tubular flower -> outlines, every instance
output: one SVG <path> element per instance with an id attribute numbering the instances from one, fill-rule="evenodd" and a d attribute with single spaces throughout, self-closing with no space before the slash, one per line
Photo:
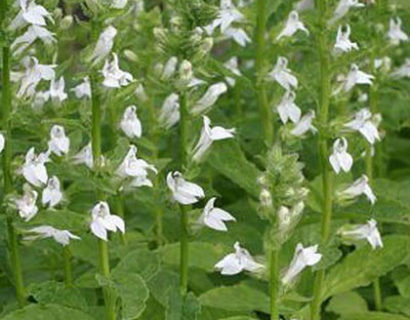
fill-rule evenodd
<path id="1" fill-rule="evenodd" d="M 47 170 L 44 164 L 47 162 L 48 158 L 47 154 L 41 153 L 38 155 L 35 154 L 35 147 L 30 148 L 25 157 L 25 162 L 22 168 L 22 173 L 25 179 L 31 184 L 37 187 L 40 187 L 47 183 L 48 177 Z"/>
<path id="2" fill-rule="evenodd" d="M 179 122 L 180 118 L 180 113 L 179 109 L 180 107 L 179 100 L 179 96 L 175 93 L 171 93 L 163 102 L 159 117 L 159 121 L 161 125 L 162 126 L 167 129 L 171 128 L 172 127 L 177 123 Z"/>
<path id="3" fill-rule="evenodd" d="M 343 230 L 340 232 L 341 236 L 349 239 L 358 240 L 366 239 L 369 243 L 373 249 L 377 249 L 378 247 L 383 248 L 383 243 L 379 231 L 377 227 L 377 223 L 374 219 L 370 219 L 366 224 L 358 225 L 349 230 Z"/>
<path id="4" fill-rule="evenodd" d="M 358 69 L 360 68 L 355 64 L 351 64 L 350 70 L 344 82 L 344 84 L 343 88 L 345 92 L 349 92 L 356 84 L 365 84 L 372 85 L 373 83 L 374 76 L 370 74 L 368 74 Z"/>
<path id="5" fill-rule="evenodd" d="M 125 234 L 125 225 L 123 219 L 117 215 L 113 215 L 110 213 L 110 209 L 107 202 L 101 201 L 95 205 L 91 213 L 92 217 L 92 221 L 90 225 L 90 229 L 94 235 L 103 240 L 107 241 L 107 231 L 117 232 L 118 230 Z"/>
<path id="6" fill-rule="evenodd" d="M 284 57 L 278 57 L 275 67 L 273 69 L 268 75 L 271 79 L 275 81 L 280 85 L 286 90 L 289 91 L 293 88 L 297 89 L 298 83 L 298 82 L 297 78 L 293 75 L 291 70 L 287 68 L 288 63 L 288 59 Z"/>
<path id="7" fill-rule="evenodd" d="M 102 73 L 104 77 L 103 84 L 105 87 L 112 88 L 119 88 L 123 86 L 127 86 L 134 79 L 130 73 L 123 71 L 119 68 L 118 61 L 118 57 L 116 53 L 112 53 L 113 59 L 112 61 L 106 60 L 103 68 Z"/>
<path id="8" fill-rule="evenodd" d="M 42 195 L 42 203 L 44 206 L 47 205 L 51 208 L 52 208 L 59 204 L 63 198 L 63 194 L 61 191 L 60 183 L 59 179 L 55 176 L 52 176 L 48 181 L 46 188 L 43 190 Z"/>
<path id="9" fill-rule="evenodd" d="M 310 110 L 296 123 L 294 127 L 291 131 L 290 133 L 295 136 L 302 136 L 309 131 L 313 132 L 311 133 L 315 133 L 318 131 L 317 130 L 312 124 L 313 119 L 316 117 L 315 112 L 314 110 Z"/>
<path id="10" fill-rule="evenodd" d="M 294 35 L 298 30 L 300 30 L 304 32 L 309 36 L 309 32 L 304 25 L 299 19 L 299 15 L 297 11 L 291 11 L 289 14 L 286 24 L 284 28 L 276 38 L 276 40 L 279 40 L 284 37 L 290 37 Z"/>
<path id="11" fill-rule="evenodd" d="M 120 123 L 120 127 L 124 133 L 128 138 L 137 138 L 141 137 L 142 133 L 142 128 L 141 123 L 136 113 L 137 107 L 134 105 L 127 107 L 124 112 L 122 119 Z"/>
<path id="12" fill-rule="evenodd" d="M 70 145 L 70 139 L 65 135 L 65 131 L 63 127 L 58 125 L 55 125 L 51 128 L 50 133 L 50 139 L 48 143 L 49 151 L 53 153 L 58 156 L 61 156 L 68 153 Z"/>
<path id="13" fill-rule="evenodd" d="M 83 82 L 70 90 L 73 91 L 76 97 L 76 98 L 80 99 L 84 97 L 89 98 L 91 98 L 91 86 L 88 77 L 84 77 L 83 80 Z"/>
<path id="14" fill-rule="evenodd" d="M 21 28 L 28 24 L 43 26 L 47 24 L 45 18 L 47 18 L 52 21 L 53 21 L 51 16 L 49 12 L 42 6 L 36 4 L 34 0 L 19 0 L 18 3 L 20 7 L 20 11 L 10 24 L 9 29 L 14 30 Z"/>
<path id="15" fill-rule="evenodd" d="M 339 26 L 336 39 L 336 42 L 334 47 L 336 51 L 347 52 L 349 52 L 354 49 L 354 50 L 358 50 L 359 48 L 357 44 L 358 43 L 352 42 L 350 40 L 351 29 L 350 25 L 346 24 L 345 26 L 345 30 L 343 30 L 343 26 Z"/>
<path id="16" fill-rule="evenodd" d="M 29 47 L 33 43 L 38 39 L 42 40 L 46 44 L 50 44 L 57 41 L 54 36 L 54 33 L 49 32 L 46 28 L 40 26 L 32 25 L 27 30 L 24 34 L 16 38 L 11 45 L 11 49 L 13 50 L 13 56 L 17 56 Z"/>
<path id="17" fill-rule="evenodd" d="M 397 17 L 390 19 L 389 28 L 389 32 L 388 30 L 387 36 L 393 44 L 398 44 L 402 41 L 406 42 L 407 40 L 408 42 L 409 38 L 407 34 L 401 29 L 402 24 L 402 20 L 398 17 Z"/>
<path id="18" fill-rule="evenodd" d="M 380 120 L 378 115 L 372 115 L 368 108 L 363 108 L 357 112 L 354 116 L 353 120 L 345 124 L 344 126 L 352 130 L 360 132 L 363 136 L 370 144 L 374 144 L 376 141 L 380 141 L 380 137 L 379 135 L 377 126 L 378 126 Z"/>
<path id="19" fill-rule="evenodd" d="M 202 214 L 199 218 L 198 222 L 202 225 L 205 225 L 212 229 L 219 231 L 227 231 L 227 228 L 225 224 L 226 221 L 237 221 L 232 215 L 225 211 L 219 208 L 215 208 L 214 205 L 216 198 L 212 197 L 206 204 Z"/>
<path id="20" fill-rule="evenodd" d="M 200 199 L 205 197 L 204 191 L 199 185 L 186 181 L 182 176 L 180 172 L 176 171 L 174 172 L 169 172 L 167 176 L 167 184 L 172 193 L 174 200 L 183 205 L 188 205 L 193 204 L 199 201 Z"/>
<path id="21" fill-rule="evenodd" d="M 333 152 L 329 157 L 329 161 L 334 171 L 335 171 L 338 175 L 342 169 L 345 172 L 349 172 L 351 168 L 353 163 L 353 159 L 351 155 L 347 152 L 348 144 L 347 140 L 343 137 L 342 138 L 336 139 L 333 145 Z"/>
<path id="22" fill-rule="evenodd" d="M 94 161 L 93 160 L 92 149 L 91 142 L 90 142 L 74 156 L 74 163 L 77 164 L 85 164 L 88 168 L 92 169 Z"/>
<path id="23" fill-rule="evenodd" d="M 15 200 L 15 203 L 19 214 L 22 219 L 26 222 L 30 220 L 36 215 L 38 211 L 38 207 L 36 206 L 36 202 L 38 197 L 38 193 L 34 190 L 33 190 L 28 186 L 24 186 L 24 193 L 22 197 Z"/>
<path id="24" fill-rule="evenodd" d="M 355 181 L 347 188 L 339 193 L 339 196 L 343 199 L 351 199 L 359 196 L 363 194 L 366 196 L 372 205 L 376 202 L 376 197 L 368 183 L 369 183 L 368 177 L 366 175 L 362 175 L 360 178 Z"/>
<path id="25" fill-rule="evenodd" d="M 205 93 L 195 104 L 191 111 L 192 114 L 197 115 L 202 113 L 208 111 L 209 108 L 213 106 L 218 99 L 220 95 L 221 95 L 227 91 L 227 86 L 224 82 L 220 82 L 210 86 Z"/>
<path id="26" fill-rule="evenodd" d="M 328 24 L 331 25 L 333 24 L 347 14 L 351 7 L 352 8 L 358 8 L 366 6 L 358 1 L 360 0 L 340 0 L 336 8 L 332 18 L 329 20 Z"/>
<path id="27" fill-rule="evenodd" d="M 58 243 L 64 246 L 66 246 L 70 244 L 70 239 L 80 240 L 81 238 L 73 234 L 67 230 L 61 230 L 54 228 L 50 226 L 41 226 L 30 229 L 26 232 L 37 234 L 36 235 L 26 236 L 25 235 L 24 240 L 32 241 L 32 240 L 48 238 L 52 238 Z"/>
<path id="28" fill-rule="evenodd" d="M 296 97 L 295 93 L 292 91 L 286 91 L 286 92 L 282 98 L 277 108 L 277 111 L 283 124 L 287 123 L 289 119 L 294 123 L 300 122 L 299 121 L 301 117 L 301 111 L 299 107 L 294 103 L 294 101 Z"/>
<path id="29" fill-rule="evenodd" d="M 100 35 L 98 39 L 90 60 L 92 61 L 94 65 L 100 62 L 106 58 L 112 50 L 114 42 L 114 39 L 117 34 L 117 30 L 112 26 L 108 26 Z"/>

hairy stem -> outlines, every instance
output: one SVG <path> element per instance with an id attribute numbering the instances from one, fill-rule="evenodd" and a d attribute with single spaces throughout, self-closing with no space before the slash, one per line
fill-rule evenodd
<path id="1" fill-rule="evenodd" d="M 71 258 L 71 254 L 69 246 L 64 246 L 63 248 L 64 268 L 64 278 L 66 287 L 72 287 L 72 273 Z"/>
<path id="2" fill-rule="evenodd" d="M 272 249 L 270 256 L 270 320 L 279 320 L 279 308 L 278 304 L 279 290 L 279 249 Z"/>
<path id="3" fill-rule="evenodd" d="M 255 58 L 256 62 L 257 78 L 257 97 L 264 138 L 266 146 L 270 147 L 274 138 L 274 132 L 272 112 L 269 106 L 266 91 L 264 77 L 265 79 L 265 34 L 267 15 L 266 17 L 268 0 L 257 0 L 257 15 L 255 40 L 256 46 L 256 54 Z"/>

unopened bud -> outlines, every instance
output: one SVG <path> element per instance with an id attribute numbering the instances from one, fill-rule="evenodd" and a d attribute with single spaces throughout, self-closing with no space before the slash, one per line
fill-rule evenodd
<path id="1" fill-rule="evenodd" d="M 67 15 L 61 20 L 60 24 L 60 28 L 63 30 L 66 30 L 70 28 L 73 23 L 73 17 L 71 15 Z"/>
<path id="2" fill-rule="evenodd" d="M 193 76 L 192 64 L 187 60 L 183 60 L 180 65 L 179 69 L 179 73 L 180 81 L 185 84 L 187 84 L 192 80 Z"/>
<path id="3" fill-rule="evenodd" d="M 259 196 L 260 202 L 262 207 L 267 208 L 268 208 L 272 207 L 273 203 L 272 198 L 270 193 L 267 189 L 263 188 L 260 194 L 260 198 Z"/>
<path id="4" fill-rule="evenodd" d="M 136 54 L 130 50 L 128 49 L 127 49 L 123 51 L 124 56 L 129 60 L 133 62 L 138 62 L 138 58 Z"/>

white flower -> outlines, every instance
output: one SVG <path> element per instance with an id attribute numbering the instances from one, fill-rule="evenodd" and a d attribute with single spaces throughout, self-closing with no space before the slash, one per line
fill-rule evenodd
<path id="1" fill-rule="evenodd" d="M 401 78 L 410 77 L 410 58 L 405 59 L 405 63 L 397 69 L 391 74 L 392 77 L 398 79 L 396 78 Z"/>
<path id="2" fill-rule="evenodd" d="M 18 2 L 21 9 L 17 15 L 10 24 L 9 29 L 14 30 L 18 29 L 25 26 L 27 24 L 37 25 L 42 26 L 46 25 L 45 17 L 53 21 L 51 16 L 49 12 L 42 6 L 36 4 L 34 0 L 19 0 Z"/>
<path id="3" fill-rule="evenodd" d="M 74 163 L 77 164 L 85 164 L 88 168 L 92 169 L 93 167 L 93 159 L 91 142 L 90 142 L 74 156 Z"/>
<path id="4" fill-rule="evenodd" d="M 286 285 L 292 282 L 292 280 L 308 266 L 312 266 L 316 264 L 321 260 L 322 256 L 320 253 L 317 253 L 318 245 L 316 245 L 304 248 L 302 244 L 298 243 L 296 247 L 293 259 L 290 265 L 285 274 L 282 278 L 282 283 Z"/>
<path id="5" fill-rule="evenodd" d="M 298 30 L 300 30 L 304 32 L 309 36 L 309 32 L 304 25 L 299 19 L 299 16 L 297 11 L 291 11 L 286 22 L 286 24 L 284 28 L 276 38 L 277 41 L 281 39 L 283 37 L 290 37 L 294 35 Z"/>
<path id="6" fill-rule="evenodd" d="M 224 63 L 224 67 L 230 71 L 230 72 L 236 76 L 240 77 L 242 75 L 238 67 L 238 59 L 237 57 L 233 57 Z M 226 82 L 232 87 L 234 87 L 236 82 L 236 80 L 234 77 L 228 76 L 226 77 L 225 78 Z"/>
<path id="7" fill-rule="evenodd" d="M 342 170 L 345 172 L 349 172 L 351 168 L 353 163 L 353 159 L 351 155 L 347 152 L 348 144 L 347 140 L 344 137 L 336 139 L 333 145 L 333 152 L 329 157 L 329 161 L 334 171 L 338 174 Z"/>
<path id="8" fill-rule="evenodd" d="M 71 89 L 75 94 L 76 98 L 80 99 L 84 97 L 89 98 L 91 98 L 91 86 L 88 77 L 84 77 L 83 80 L 83 82 Z"/>
<path id="9" fill-rule="evenodd" d="M 343 87 L 345 92 L 349 92 L 356 84 L 366 84 L 371 85 L 373 84 L 372 80 L 374 79 L 374 75 L 368 74 L 358 69 L 360 68 L 355 64 L 351 64 L 350 70 L 346 78 L 345 78 Z"/>
<path id="10" fill-rule="evenodd" d="M 174 75 L 175 72 L 177 67 L 178 61 L 177 57 L 173 56 L 172 57 L 168 59 L 164 66 L 162 71 L 161 78 L 162 80 L 166 80 L 170 78 Z"/>
<path id="11" fill-rule="evenodd" d="M 47 170 L 44 163 L 48 160 L 47 154 L 41 153 L 38 155 L 35 154 L 35 147 L 30 148 L 25 157 L 25 162 L 22 168 L 22 173 L 25 179 L 30 183 L 35 186 L 40 187 L 47 183 L 48 177 Z"/>
<path id="12" fill-rule="evenodd" d="M 161 125 L 167 129 L 171 128 L 173 126 L 180 121 L 180 114 L 179 107 L 180 109 L 179 100 L 179 96 L 175 93 L 171 93 L 164 101 L 162 105 L 159 117 L 159 121 Z"/>
<path id="13" fill-rule="evenodd" d="M 277 60 L 275 67 L 273 69 L 268 75 L 271 79 L 279 83 L 285 90 L 290 91 L 292 87 L 296 89 L 298 85 L 298 81 L 296 77 L 292 74 L 291 70 L 287 68 L 288 62 L 287 58 L 279 56 Z"/>
<path id="14" fill-rule="evenodd" d="M 245 31 L 241 28 L 228 27 L 223 33 L 226 38 L 231 39 L 232 39 L 238 44 L 243 47 L 245 47 L 247 43 L 251 43 L 251 39 L 250 38 Z"/>
<path id="15" fill-rule="evenodd" d="M 220 82 L 210 86 L 202 97 L 196 102 L 191 111 L 192 114 L 196 115 L 202 113 L 206 111 L 218 100 L 219 96 L 226 92 L 227 90 L 227 86 L 224 82 Z"/>
<path id="16" fill-rule="evenodd" d="M 63 127 L 58 125 L 55 125 L 51 128 L 50 133 L 50 139 L 48 143 L 49 148 L 50 152 L 52 152 L 58 156 L 60 156 L 68 153 L 70 145 L 70 141 L 68 137 L 66 137 L 64 128 Z"/>
<path id="17" fill-rule="evenodd" d="M 127 5 L 127 1 L 129 0 L 113 0 L 112 4 L 111 5 L 112 8 L 118 9 L 122 9 Z"/>
<path id="18" fill-rule="evenodd" d="M 346 24 L 345 26 L 345 30 L 343 30 L 343 26 L 339 26 L 337 34 L 335 46 L 334 47 L 336 51 L 349 52 L 354 49 L 356 50 L 360 49 L 359 48 L 356 42 L 351 42 L 349 38 L 351 33 L 351 29 L 350 25 Z"/>
<path id="19" fill-rule="evenodd" d="M 136 113 L 137 107 L 134 105 L 127 107 L 124 112 L 122 119 L 120 123 L 120 127 L 124 133 L 128 138 L 137 138 L 141 137 L 142 133 L 142 128 L 141 123 Z"/>
<path id="20" fill-rule="evenodd" d="M 299 12 L 301 12 L 306 10 L 313 9 L 314 7 L 314 0 L 301 0 L 296 4 L 295 9 Z"/>
<path id="21" fill-rule="evenodd" d="M 80 240 L 81 238 L 73 234 L 67 230 L 61 230 L 54 228 L 50 226 L 41 226 L 30 229 L 26 232 L 38 234 L 36 235 L 28 236 L 24 237 L 24 240 L 29 240 L 27 241 L 35 240 L 39 238 L 52 238 L 58 243 L 64 246 L 71 244 L 70 243 L 70 239 Z"/>
<path id="22" fill-rule="evenodd" d="M 286 91 L 286 92 L 282 98 L 277 108 L 281 121 L 285 124 L 287 123 L 289 119 L 294 123 L 296 123 L 300 120 L 301 116 L 301 111 L 299 107 L 294 103 L 294 101 L 296 97 L 295 93 L 292 91 Z"/>
<path id="23" fill-rule="evenodd" d="M 11 49 L 13 53 L 13 56 L 17 56 L 27 48 L 33 43 L 34 43 L 36 39 L 40 39 L 46 44 L 50 44 L 58 41 L 54 37 L 54 33 L 49 32 L 48 30 L 41 26 L 31 25 L 24 34 L 16 38 L 11 45 Z"/>
<path id="24" fill-rule="evenodd" d="M 232 215 L 225 211 L 219 208 L 215 208 L 214 203 L 217 198 L 213 197 L 206 204 L 202 214 L 199 218 L 198 222 L 202 225 L 205 225 L 212 229 L 219 231 L 227 231 L 227 228 L 224 221 L 237 221 Z"/>
<path id="25" fill-rule="evenodd" d="M 145 161 L 141 159 L 138 159 L 136 155 L 137 151 L 137 147 L 133 145 L 130 145 L 129 151 L 122 162 L 117 170 L 117 173 L 120 177 L 125 178 L 129 177 L 133 178 L 133 179 L 130 185 L 134 187 L 146 186 L 153 187 L 152 182 L 148 178 L 148 169 L 156 174 L 157 172 L 155 166 L 149 164 Z"/>
<path id="26" fill-rule="evenodd" d="M 228 129 L 218 126 L 211 128 L 211 121 L 207 116 L 203 116 L 203 129 L 202 127 L 200 138 L 197 144 L 193 150 L 193 161 L 199 162 L 208 149 L 209 149 L 214 141 L 226 139 L 234 137 L 235 130 L 234 128 Z"/>
<path id="27" fill-rule="evenodd" d="M 0 135 L 0 153 L 4 150 L 5 144 L 5 139 L 3 134 L 1 132 Z"/>
<path id="28" fill-rule="evenodd" d="M 291 131 L 290 133 L 295 136 L 303 136 L 306 132 L 311 131 L 311 132 L 316 134 L 317 130 L 312 124 L 313 119 L 316 117 L 314 110 L 310 110 L 296 123 L 294 127 Z"/>
<path id="29" fill-rule="evenodd" d="M 404 32 L 401 30 L 402 22 L 400 18 L 399 17 L 395 17 L 390 19 L 389 30 L 387 34 L 388 38 L 390 39 L 393 44 L 399 44 L 401 40 L 402 41 L 408 41 L 409 39 L 408 35 Z"/>
<path id="30" fill-rule="evenodd" d="M 92 221 L 90 225 L 91 230 L 94 235 L 103 240 L 107 241 L 107 231 L 117 232 L 117 229 L 123 233 L 125 232 L 125 225 L 123 220 L 120 216 L 110 214 L 110 209 L 107 202 L 101 201 L 95 205 L 91 212 L 92 216 Z"/>
<path id="31" fill-rule="evenodd" d="M 257 263 L 246 249 L 240 246 L 239 241 L 234 244 L 235 253 L 231 253 L 226 256 L 215 265 L 215 268 L 220 271 L 222 275 L 233 275 L 238 274 L 243 271 L 255 272 L 260 270 L 265 267 L 261 264 Z"/>
<path id="32" fill-rule="evenodd" d="M 368 183 L 368 178 L 366 175 L 362 175 L 360 178 L 353 182 L 354 183 L 347 188 L 339 193 L 342 199 L 351 199 L 359 196 L 363 194 L 367 197 L 369 201 L 373 204 L 376 202 L 376 197 Z"/>
<path id="33" fill-rule="evenodd" d="M 134 79 L 130 73 L 123 71 L 119 68 L 118 62 L 118 58 L 117 54 L 113 53 L 113 61 L 106 60 L 103 68 L 102 73 L 104 77 L 103 85 L 109 88 L 118 88 L 122 86 L 127 86 Z"/>
<path id="34" fill-rule="evenodd" d="M 362 225 L 358 225 L 350 230 L 344 230 L 341 232 L 341 236 L 356 240 L 366 239 L 369 243 L 373 249 L 377 249 L 377 247 L 383 248 L 383 243 L 378 229 L 377 228 L 377 222 L 373 219 L 367 221 L 367 223 Z"/>
<path id="35" fill-rule="evenodd" d="M 48 204 L 49 207 L 52 208 L 61 202 L 62 198 L 63 198 L 63 194 L 60 189 L 60 183 L 59 179 L 55 176 L 52 176 L 48 181 L 46 188 L 43 190 L 42 195 L 42 203 L 44 206 Z"/>
<path id="36" fill-rule="evenodd" d="M 90 58 L 94 65 L 100 62 L 108 56 L 111 51 L 113 47 L 114 41 L 114 39 L 117 34 L 117 29 L 112 26 L 108 26 L 100 35 L 97 42 L 91 57 Z"/>
<path id="37" fill-rule="evenodd" d="M 204 191 L 201 187 L 196 184 L 186 181 L 182 176 L 180 172 L 177 171 L 173 172 L 169 172 L 167 176 L 167 184 L 173 195 L 173 199 L 179 203 L 185 205 L 193 204 L 199 201 L 200 199 L 205 197 Z"/>
<path id="38" fill-rule="evenodd" d="M 281 231 L 286 231 L 291 225 L 295 223 L 300 216 L 300 215 L 303 211 L 305 207 L 305 205 L 303 201 L 301 201 L 296 204 L 290 209 L 288 207 L 282 206 L 279 208 L 278 213 L 279 226 Z"/>
<path id="39" fill-rule="evenodd" d="M 372 116 L 371 112 L 366 108 L 364 108 L 355 113 L 353 120 L 343 125 L 348 128 L 353 130 L 358 131 L 362 134 L 369 143 L 373 144 L 377 141 L 380 141 L 380 137 L 377 128 L 379 120 L 379 116 L 377 115 Z"/>
<path id="40" fill-rule="evenodd" d="M 37 205 L 36 207 L 36 202 L 38 195 L 36 191 L 25 185 L 24 188 L 24 192 L 23 196 L 15 201 L 17 209 L 21 218 L 26 222 L 30 220 L 37 214 L 38 210 Z"/>
<path id="41" fill-rule="evenodd" d="M 65 81 L 63 77 L 62 77 L 57 81 L 56 82 L 53 78 L 50 83 L 50 87 L 49 91 L 46 92 L 46 99 L 47 101 L 50 97 L 52 101 L 59 103 L 60 103 L 67 99 L 67 95 L 65 92 Z"/>
<path id="42" fill-rule="evenodd" d="M 220 0 L 220 9 L 218 13 L 218 17 L 209 25 L 204 28 L 210 36 L 216 28 L 220 27 L 221 32 L 223 33 L 230 27 L 232 23 L 241 21 L 243 20 L 243 16 L 241 12 L 237 10 L 237 9 L 234 5 L 231 0 Z"/>
<path id="43" fill-rule="evenodd" d="M 336 8 L 332 18 L 329 20 L 328 24 L 330 25 L 332 24 L 343 17 L 348 12 L 350 8 L 357 8 L 366 6 L 358 1 L 360 0 L 340 0 Z"/>

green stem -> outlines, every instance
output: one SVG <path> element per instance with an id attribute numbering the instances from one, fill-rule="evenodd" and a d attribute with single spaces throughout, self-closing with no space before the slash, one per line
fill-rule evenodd
<path id="1" fill-rule="evenodd" d="M 277 249 L 271 251 L 270 260 L 270 312 L 270 320 L 279 320 L 279 308 L 278 304 L 279 292 L 279 250 Z"/>
<path id="2" fill-rule="evenodd" d="M 116 198 L 116 212 L 118 215 L 119 216 L 124 219 L 124 200 L 122 195 L 119 191 Z M 121 242 L 123 245 L 127 245 L 127 241 L 124 233 L 120 233 L 120 238 Z"/>
<path id="3" fill-rule="evenodd" d="M 328 122 L 329 104 L 330 90 L 328 34 L 326 18 L 327 8 L 327 0 L 318 0 L 317 3 L 319 12 L 321 19 L 320 24 L 321 24 L 318 36 L 318 40 L 320 61 L 321 95 L 318 111 L 320 124 L 318 150 L 322 175 L 322 187 L 323 201 L 322 212 L 321 235 L 322 245 L 326 246 L 329 240 L 332 211 L 332 188 L 331 173 L 328 162 L 328 141 L 326 133 Z M 313 292 L 313 300 L 311 306 L 311 320 L 317 320 L 321 318 L 320 311 L 322 300 L 322 290 L 325 273 L 324 269 L 317 272 Z"/>
<path id="4" fill-rule="evenodd" d="M 64 268 L 64 278 L 66 287 L 72 287 L 72 275 L 71 256 L 71 252 L 69 246 L 64 246 L 63 248 Z"/>
<path id="5" fill-rule="evenodd" d="M 379 278 L 378 278 L 373 281 L 373 285 L 374 299 L 375 307 L 376 311 L 381 311 L 382 309 L 382 297 Z"/>
<path id="6" fill-rule="evenodd" d="M 266 17 L 268 0 L 257 0 L 257 15 L 255 40 L 256 44 L 256 58 L 255 56 L 257 75 L 257 97 L 264 138 L 265 143 L 267 147 L 270 147 L 274 138 L 273 115 L 268 102 L 265 85 L 265 34 L 267 15 Z"/>

